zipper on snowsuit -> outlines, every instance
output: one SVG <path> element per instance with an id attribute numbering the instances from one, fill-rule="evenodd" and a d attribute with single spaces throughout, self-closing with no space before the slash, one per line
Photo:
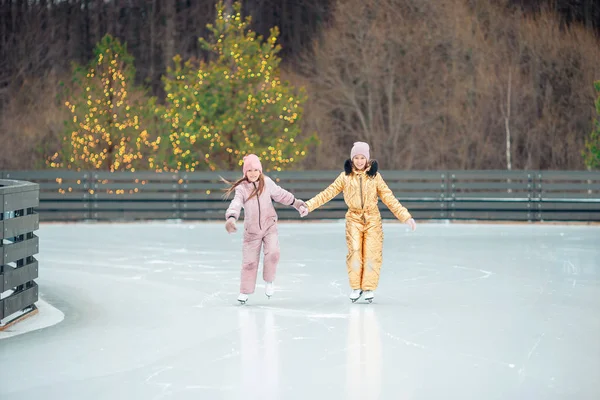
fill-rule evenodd
<path id="1" fill-rule="evenodd" d="M 262 230 L 261 221 L 261 212 L 259 196 L 258 189 L 256 185 L 257 184 L 253 182 L 253 184 L 255 188 L 257 191 L 257 196 L 256 194 L 258 204 L 259 218 L 259 229 Z"/>
<path id="2" fill-rule="evenodd" d="M 366 219 L 364 213 L 364 200 L 363 196 L 362 179 L 362 175 L 359 175 L 360 192 L 361 202 L 362 217 L 363 223 L 366 223 Z"/>

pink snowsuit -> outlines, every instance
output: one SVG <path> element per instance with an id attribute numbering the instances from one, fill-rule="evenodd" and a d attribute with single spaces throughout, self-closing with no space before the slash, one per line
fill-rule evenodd
<path id="1" fill-rule="evenodd" d="M 264 243 L 263 279 L 267 282 L 274 282 L 280 255 L 277 226 L 278 216 L 271 200 L 286 205 L 293 205 L 295 198 L 293 194 L 283 189 L 268 177 L 264 175 L 265 185 L 262 195 L 249 198 L 258 183 L 245 182 L 236 187 L 235 195 L 226 212 L 226 219 L 233 217 L 238 221 L 242 207 L 244 210 L 244 224 L 243 257 L 241 277 L 240 293 L 249 294 L 254 293 L 260 257 L 261 247 Z"/>

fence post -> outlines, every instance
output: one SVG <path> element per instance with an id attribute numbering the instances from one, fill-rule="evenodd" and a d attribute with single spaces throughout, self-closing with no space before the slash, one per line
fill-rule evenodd
<path id="1" fill-rule="evenodd" d="M 187 200 L 184 189 L 188 187 L 186 181 L 188 177 L 186 172 L 177 171 L 172 174 L 175 180 L 175 192 L 173 195 L 173 200 L 175 203 L 176 208 L 175 209 L 177 219 L 185 219 L 187 216 Z"/>
<path id="2" fill-rule="evenodd" d="M 93 206 L 95 193 L 93 196 L 90 192 L 91 187 L 92 188 L 92 171 L 83 170 L 82 173 L 81 181 L 83 184 L 83 188 L 84 190 L 83 195 L 84 209 L 86 210 L 84 220 L 88 220 L 92 219 L 93 213 Z"/>
<path id="3" fill-rule="evenodd" d="M 536 221 L 542 221 L 543 217 L 543 176 L 541 171 L 535 171 L 534 176 L 534 187 L 533 196 L 535 200 L 536 217 Z"/>
<path id="4" fill-rule="evenodd" d="M 91 220 L 95 221 L 99 220 L 97 211 L 99 206 L 98 199 L 98 190 L 99 186 L 97 183 L 98 178 L 99 180 L 99 175 L 95 171 L 91 170 L 86 172 L 87 174 L 87 190 L 89 195 L 90 195 L 89 199 L 90 219 Z M 89 192 L 93 189 L 93 194 Z"/>
<path id="5" fill-rule="evenodd" d="M 453 219 L 455 215 L 454 211 L 455 209 L 455 197 L 456 199 L 455 187 L 456 175 L 447 170 L 447 192 L 446 201 L 450 203 L 448 207 L 449 209 L 448 213 L 449 219 Z"/>
<path id="6" fill-rule="evenodd" d="M 39 252 L 39 239 L 33 232 L 39 228 L 39 216 L 34 210 L 39 204 L 39 184 L 29 182 L 1 179 L 0 184 L 0 331 L 19 319 L 37 310 L 35 304 L 38 299 L 38 288 L 35 280 L 38 276 L 38 261 L 33 256 Z"/>
<path id="7" fill-rule="evenodd" d="M 441 202 L 440 209 L 441 207 L 440 214 L 441 219 L 448 219 L 449 215 L 448 214 L 448 203 L 449 177 L 448 171 L 441 171 L 441 189 L 440 198 Z"/>
<path id="8" fill-rule="evenodd" d="M 531 171 L 527 173 L 527 187 L 528 189 L 527 194 L 528 198 L 527 209 L 527 222 L 533 222 L 535 204 L 534 202 L 535 180 L 535 175 Z"/>

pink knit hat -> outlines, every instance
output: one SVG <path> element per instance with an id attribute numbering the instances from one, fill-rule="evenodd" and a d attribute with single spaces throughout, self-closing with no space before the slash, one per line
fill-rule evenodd
<path id="1" fill-rule="evenodd" d="M 364 155 L 368 162 L 370 158 L 369 146 L 367 143 L 363 142 L 355 142 L 353 148 L 352 146 L 351 155 L 351 159 L 352 159 L 357 155 Z"/>
<path id="2" fill-rule="evenodd" d="M 254 154 L 249 154 L 245 156 L 244 155 L 243 161 L 244 159 L 243 166 L 243 175 L 246 176 L 246 174 L 249 170 L 253 169 L 257 169 L 258 170 L 262 173 L 262 166 L 260 161 L 258 157 Z"/>

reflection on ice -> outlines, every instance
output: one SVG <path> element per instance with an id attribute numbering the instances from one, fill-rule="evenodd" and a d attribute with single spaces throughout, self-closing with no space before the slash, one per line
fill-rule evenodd
<path id="1" fill-rule="evenodd" d="M 263 313 L 257 314 L 257 312 L 246 307 L 240 307 L 238 311 L 239 331 L 241 348 L 240 353 L 241 385 L 240 398 L 249 399 L 277 400 L 281 398 L 278 389 L 279 379 L 278 375 L 279 369 L 279 346 L 275 321 L 275 317 L 272 311 L 268 309 Z"/>
<path id="2" fill-rule="evenodd" d="M 368 307 L 351 307 L 348 325 L 347 364 L 347 392 L 345 398 L 355 400 L 378 399 L 381 393 L 382 365 L 382 341 L 376 311 L 370 304 Z"/>

